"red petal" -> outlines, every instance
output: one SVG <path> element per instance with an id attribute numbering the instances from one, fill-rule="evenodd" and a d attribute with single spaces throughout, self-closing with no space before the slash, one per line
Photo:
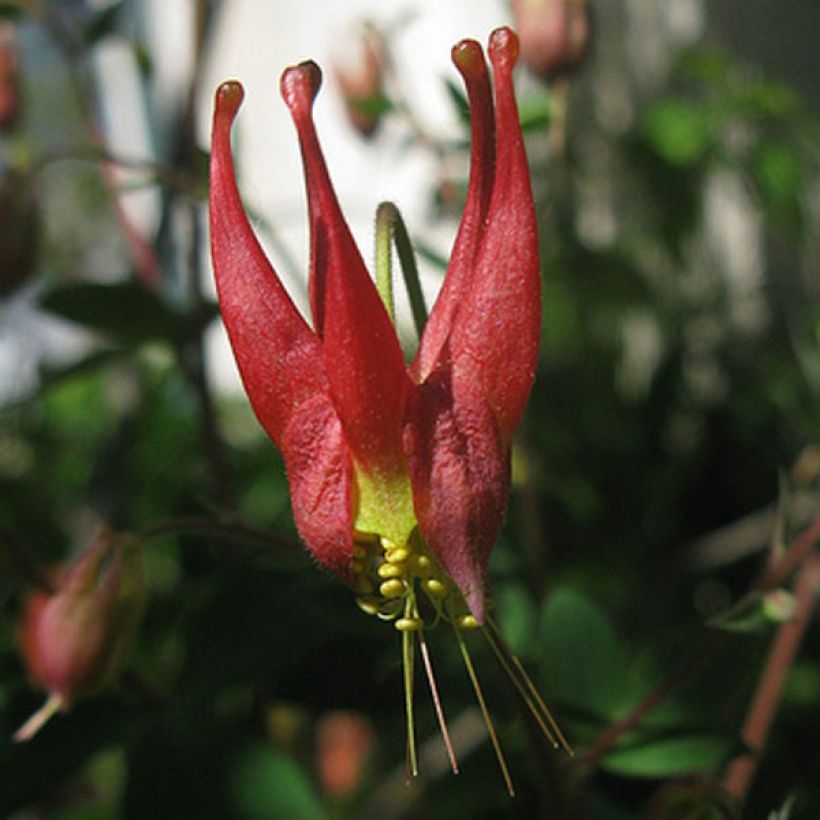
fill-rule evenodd
<path id="1" fill-rule="evenodd" d="M 351 469 L 350 457 L 338 417 L 328 395 L 318 394 L 303 406 L 284 432 L 282 447 L 289 479 L 294 520 L 301 536 L 318 562 L 330 571 L 351 583 L 350 564 L 352 552 Z"/>
<path id="2" fill-rule="evenodd" d="M 491 34 L 489 51 L 494 71 L 497 141 L 496 174 L 484 231 L 467 292 L 467 300 L 461 305 L 449 339 L 454 370 L 457 376 L 474 382 L 494 409 L 503 441 L 509 443 L 522 414 L 534 380 L 539 342 L 541 302 L 537 229 L 527 160 L 520 128 L 512 81 L 512 71 L 518 55 L 518 39 L 509 28 L 501 28 Z"/>
<path id="3" fill-rule="evenodd" d="M 450 259 L 445 279 L 426 326 L 411 372 L 416 381 L 423 381 L 441 362 L 442 350 L 453 324 L 453 318 L 467 292 L 488 209 L 495 171 L 495 148 L 494 115 L 489 76 L 481 47 L 475 40 L 463 40 L 452 48 L 452 59 L 465 80 L 471 112 L 471 146 L 470 171 L 465 208 Z"/>
<path id="4" fill-rule="evenodd" d="M 210 211 L 212 253 L 222 313 L 248 396 L 259 420 L 284 455 L 288 470 L 293 510 L 298 529 L 309 550 L 323 566 L 348 579 L 352 545 L 352 523 L 350 505 L 350 458 L 337 414 L 332 407 L 319 338 L 309 328 L 293 304 L 260 247 L 248 221 L 237 190 L 230 148 L 230 128 L 242 99 L 242 90 L 238 83 L 224 83 L 217 92 L 212 145 Z"/>
<path id="5" fill-rule="evenodd" d="M 477 621 L 483 624 L 485 605 L 484 596 L 486 565 L 500 527 L 509 487 L 509 464 L 492 409 L 474 386 L 445 370 L 439 370 L 414 392 L 408 404 L 408 421 L 405 430 L 405 442 L 413 488 L 414 504 L 421 532 L 429 547 L 460 589 Z"/>
<path id="6" fill-rule="evenodd" d="M 328 386 L 323 370 L 321 343 L 298 312 L 263 252 L 248 221 L 237 190 L 230 143 L 231 126 L 243 98 L 243 88 L 236 82 L 226 82 L 217 89 L 213 124 L 210 181 L 210 227 L 212 256 L 221 311 L 246 390 L 259 421 L 277 445 L 281 446 L 283 432 L 297 407 L 318 393 L 327 392 Z"/>
<path id="7" fill-rule="evenodd" d="M 281 82 L 283 96 L 290 109 L 298 133 L 303 158 L 312 234 L 312 303 L 317 330 L 322 337 L 325 365 L 333 398 L 344 428 L 346 440 L 359 466 L 367 473 L 382 472 L 395 474 L 405 468 L 401 445 L 401 427 L 406 393 L 409 383 L 398 338 L 359 253 L 340 208 L 327 171 L 312 119 L 312 104 L 320 84 L 321 75 L 315 63 L 305 63 L 285 70 Z"/>

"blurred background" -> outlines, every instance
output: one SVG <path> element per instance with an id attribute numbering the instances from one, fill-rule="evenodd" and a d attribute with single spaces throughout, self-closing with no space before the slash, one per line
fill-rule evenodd
<path id="1" fill-rule="evenodd" d="M 517 0 L 388 1 L 16 0 L 0 3 L 0 731 L 0 815 L 18 818 L 722 818 L 815 818 L 820 816 L 820 632 L 811 614 L 816 591 L 820 464 L 820 50 L 820 7 L 812 0 Z M 298 145 L 277 85 L 282 67 L 312 57 L 325 71 L 315 119 L 339 198 L 366 260 L 372 258 L 374 209 L 386 198 L 399 205 L 418 254 L 428 306 L 435 297 L 464 204 L 470 120 L 449 47 L 465 36 L 481 40 L 503 23 L 519 30 L 523 52 L 516 79 L 541 233 L 544 314 L 539 375 L 513 454 L 513 491 L 502 535 L 491 561 L 491 595 L 503 634 L 530 671 L 575 749 L 572 761 L 544 744 L 489 650 L 477 638 L 473 653 L 518 793 L 508 798 L 455 645 L 444 629 L 430 632 L 431 649 L 462 769 L 449 774 L 431 707 L 419 685 L 416 712 L 423 774 L 406 787 L 400 644 L 394 630 L 359 613 L 348 590 L 317 569 L 297 543 L 282 461 L 249 410 L 217 315 L 208 254 L 206 198 L 211 104 L 219 81 L 239 78 L 247 91 L 233 137 L 241 191 L 261 241 L 297 303 L 304 307 L 308 236 Z M 143 535 L 148 594 L 142 621 L 122 676 L 20 745 L 10 735 L 43 702 L 16 647 L 21 607 L 44 568 L 81 553 L 102 524 Z M 400 326 L 409 352 L 416 338 L 400 295 Z M 739 762 L 749 746 L 761 749 L 753 768 Z"/>

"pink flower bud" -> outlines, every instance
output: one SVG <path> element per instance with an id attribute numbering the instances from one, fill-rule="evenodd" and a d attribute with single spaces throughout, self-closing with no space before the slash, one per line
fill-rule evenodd
<path id="1" fill-rule="evenodd" d="M 343 55 L 334 62 L 333 71 L 344 100 L 349 122 L 361 136 L 370 137 L 377 129 L 382 115 L 388 105 L 385 99 L 382 86 L 384 61 L 382 38 L 373 26 L 363 24 L 349 39 L 349 47 Z"/>
<path id="2" fill-rule="evenodd" d="M 326 793 L 334 797 L 341 798 L 352 795 L 360 785 L 368 759 L 372 751 L 374 742 L 374 733 L 371 723 L 363 716 L 355 712 L 335 711 L 322 717 L 317 728 L 317 762 L 320 781 Z"/>
<path id="3" fill-rule="evenodd" d="M 587 53 L 590 36 L 590 18 L 586 0 L 511 0 L 512 12 L 516 22 L 520 39 L 522 61 L 540 78 L 548 83 L 560 76 L 572 73 L 582 62 Z"/>
<path id="4" fill-rule="evenodd" d="M 32 684 L 48 692 L 49 700 L 15 735 L 16 740 L 28 740 L 51 714 L 67 708 L 80 697 L 93 693 L 108 684 L 120 669 L 141 613 L 144 596 L 141 543 L 130 537 L 103 530 L 89 549 L 70 565 L 58 568 L 52 575 L 53 590 L 32 592 L 25 601 L 19 631 L 19 647 Z"/>
<path id="5" fill-rule="evenodd" d="M 21 108 L 20 84 L 19 79 L 19 61 L 15 29 L 12 23 L 6 23 L 0 22 L 0 133 L 11 131 L 17 123 Z"/>

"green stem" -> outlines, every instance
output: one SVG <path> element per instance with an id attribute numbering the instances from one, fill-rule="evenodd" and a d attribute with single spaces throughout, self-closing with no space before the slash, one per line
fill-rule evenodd
<path id="1" fill-rule="evenodd" d="M 418 773 L 417 751 L 415 739 L 413 697 L 413 690 L 414 664 L 413 657 L 414 651 L 413 638 L 414 632 L 410 630 L 402 632 L 402 653 L 406 720 L 407 726 L 407 748 L 409 772 L 412 777 L 416 777 Z"/>
<path id="2" fill-rule="evenodd" d="M 395 325 L 395 312 L 392 276 L 392 251 L 391 244 L 395 244 L 417 333 L 420 339 L 427 320 L 427 312 L 411 242 L 405 224 L 396 206 L 390 202 L 382 202 L 377 208 L 375 249 L 376 287 L 390 317 Z"/>

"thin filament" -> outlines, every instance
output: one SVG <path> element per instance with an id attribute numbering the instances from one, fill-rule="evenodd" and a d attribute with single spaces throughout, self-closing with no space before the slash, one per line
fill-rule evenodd
<path id="1" fill-rule="evenodd" d="M 485 701 L 482 690 L 467 647 L 460 630 L 454 622 L 453 626 L 465 666 L 469 676 L 495 753 L 510 797 L 515 797 L 515 792 L 508 767 L 496 733 L 494 725 Z"/>
<path id="2" fill-rule="evenodd" d="M 486 627 L 482 630 L 498 661 L 519 693 L 547 739 L 555 749 L 561 747 L 569 756 L 573 756 L 574 752 L 518 657 L 510 650 L 493 619 L 488 617 Z"/>
<path id="3" fill-rule="evenodd" d="M 414 657 L 413 631 L 403 631 L 402 636 L 402 654 L 407 738 L 408 778 L 418 776 L 418 765 L 414 721 L 413 695 Z"/>
<path id="4" fill-rule="evenodd" d="M 419 644 L 431 694 L 442 737 L 448 756 L 453 774 L 459 774 L 459 768 L 451 738 L 448 729 L 442 705 L 440 699 L 434 675 L 427 643 L 423 631 L 419 633 Z"/>

